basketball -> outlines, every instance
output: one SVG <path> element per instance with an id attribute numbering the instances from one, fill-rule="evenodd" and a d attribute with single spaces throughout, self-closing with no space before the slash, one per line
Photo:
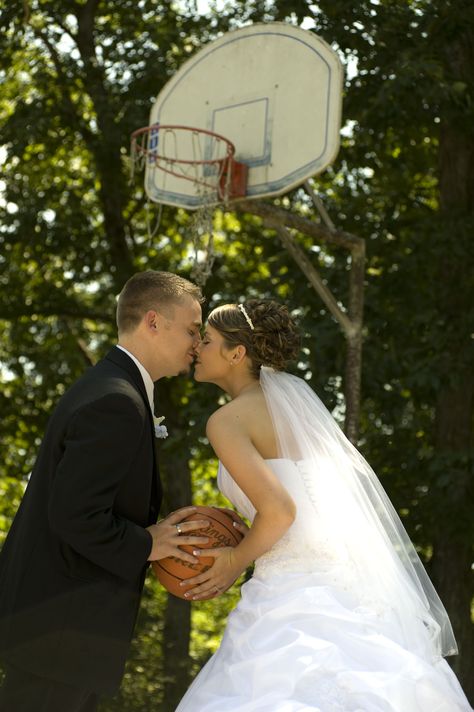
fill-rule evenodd
<path id="1" fill-rule="evenodd" d="M 224 508 L 201 506 L 197 506 L 196 511 L 182 521 L 191 521 L 195 519 L 205 519 L 209 521 L 208 528 L 187 532 L 187 535 L 204 536 L 209 538 L 209 543 L 199 545 L 199 549 L 235 546 L 242 540 L 243 536 L 233 525 L 233 521 L 243 523 L 238 514 L 232 510 Z M 198 563 L 194 564 L 181 560 L 176 557 L 168 557 L 151 563 L 152 569 L 157 578 L 167 591 L 180 598 L 184 598 L 184 594 L 189 587 L 180 587 L 180 583 L 208 570 L 214 564 L 214 558 L 201 556 Z M 183 544 L 182 549 L 191 554 L 194 547 Z"/>

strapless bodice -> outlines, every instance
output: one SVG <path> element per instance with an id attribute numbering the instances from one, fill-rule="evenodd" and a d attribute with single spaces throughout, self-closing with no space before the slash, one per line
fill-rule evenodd
<path id="1" fill-rule="evenodd" d="M 308 466 L 305 461 L 282 459 L 266 459 L 268 465 L 292 498 L 296 507 L 296 517 L 292 525 L 282 538 L 267 552 L 256 561 L 256 574 L 268 573 L 278 571 L 311 571 L 315 569 L 339 568 L 345 559 L 342 552 L 335 550 L 333 540 L 323 524 L 325 518 L 318 515 L 318 504 L 317 495 L 314 491 L 314 478 L 309 477 Z M 231 501 L 238 511 L 252 522 L 256 513 L 255 507 L 222 464 L 220 462 L 218 473 L 218 488 Z"/>
<path id="2" fill-rule="evenodd" d="M 255 516 L 256 510 L 247 496 L 237 484 L 221 462 L 219 462 L 217 480 L 218 488 L 233 504 L 239 512 L 252 522 Z M 293 461 L 285 459 L 267 459 L 266 462 L 283 484 L 285 479 L 291 479 L 291 475 L 295 476 L 295 471 L 297 464 Z"/>

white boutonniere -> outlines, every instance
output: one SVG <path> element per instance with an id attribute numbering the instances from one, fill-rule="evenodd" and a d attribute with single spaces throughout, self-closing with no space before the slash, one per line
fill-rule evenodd
<path id="1" fill-rule="evenodd" d="M 160 424 L 165 420 L 165 416 L 153 416 L 155 435 L 156 438 L 164 439 L 168 437 L 168 432 L 166 426 Z"/>

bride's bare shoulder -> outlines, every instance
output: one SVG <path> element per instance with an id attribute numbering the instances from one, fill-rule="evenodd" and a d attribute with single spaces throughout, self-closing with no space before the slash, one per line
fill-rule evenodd
<path id="1" fill-rule="evenodd" d="M 226 430 L 227 434 L 231 432 L 245 434 L 253 440 L 259 432 L 263 434 L 267 429 L 271 429 L 271 420 L 267 408 L 264 396 L 260 390 L 255 392 L 242 394 L 228 403 L 222 406 L 210 416 L 207 424 L 206 433 Z"/>
<path id="2" fill-rule="evenodd" d="M 262 392 L 260 389 L 256 391 L 241 394 L 221 407 L 212 414 L 211 418 L 218 420 L 237 419 L 241 417 L 248 417 L 266 410 L 266 403 Z"/>

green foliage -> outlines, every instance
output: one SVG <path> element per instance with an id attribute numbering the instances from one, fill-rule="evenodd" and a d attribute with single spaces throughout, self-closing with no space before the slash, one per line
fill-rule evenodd
<path id="1" fill-rule="evenodd" d="M 10 526 L 12 520 L 19 506 L 24 490 L 22 484 L 18 479 L 11 477 L 2 477 L 0 480 L 0 544 L 3 544 L 7 532 Z"/>

